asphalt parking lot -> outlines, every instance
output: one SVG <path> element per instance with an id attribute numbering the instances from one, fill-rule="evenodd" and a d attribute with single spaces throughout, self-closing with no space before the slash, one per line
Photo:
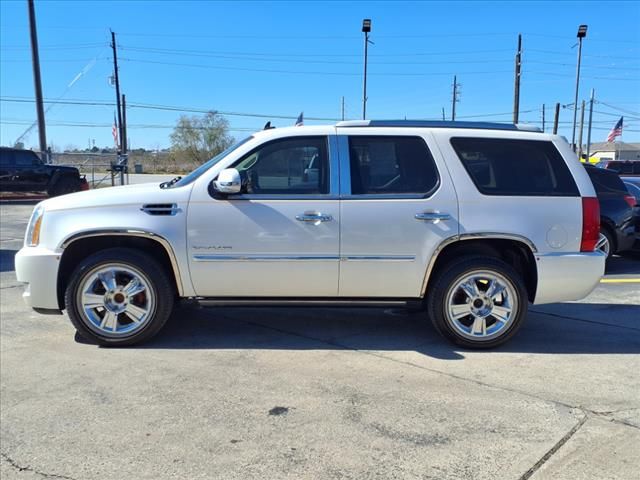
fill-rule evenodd
<path id="1" fill-rule="evenodd" d="M 39 316 L 24 306 L 12 263 L 33 205 L 1 204 L 0 209 L 0 475 L 3 479 L 256 478 L 362 479 L 366 478 L 467 479 L 632 479 L 640 472 L 640 282 L 640 257 L 615 257 L 601 286 L 582 302 L 531 307 L 529 318 L 518 336 L 505 346 L 486 353 L 453 348 L 434 332 L 422 313 L 377 309 L 178 308 L 163 333 L 142 348 L 102 349 L 78 340 L 66 316 Z"/>

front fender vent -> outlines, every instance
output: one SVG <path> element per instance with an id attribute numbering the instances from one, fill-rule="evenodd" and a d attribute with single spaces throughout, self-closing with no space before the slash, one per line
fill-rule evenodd
<path id="1" fill-rule="evenodd" d="M 146 204 L 142 206 L 141 210 L 150 215 L 159 216 L 163 215 L 166 216 L 174 216 L 182 210 L 175 204 Z"/>

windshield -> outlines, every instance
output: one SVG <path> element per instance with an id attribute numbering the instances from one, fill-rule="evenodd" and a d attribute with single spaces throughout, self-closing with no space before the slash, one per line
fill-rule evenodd
<path id="1" fill-rule="evenodd" d="M 253 136 L 250 136 L 236 143 L 206 162 L 175 183 L 169 186 L 172 188 L 184 186 L 193 182 L 203 174 L 233 151 L 253 138 Z"/>

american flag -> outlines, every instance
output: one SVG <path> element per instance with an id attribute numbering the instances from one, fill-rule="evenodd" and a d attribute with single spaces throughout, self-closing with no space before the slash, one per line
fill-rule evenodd
<path id="1" fill-rule="evenodd" d="M 301 112 L 296 121 L 295 126 L 302 126 L 303 124 L 303 112 Z"/>
<path id="2" fill-rule="evenodd" d="M 115 112 L 114 115 L 114 120 L 112 128 L 112 135 L 114 140 L 114 144 L 117 149 L 118 147 L 118 131 L 117 126 Z"/>
<path id="3" fill-rule="evenodd" d="M 614 127 L 609 133 L 607 138 L 607 142 L 614 142 L 615 138 L 622 135 L 623 127 L 623 117 L 621 117 Z"/>

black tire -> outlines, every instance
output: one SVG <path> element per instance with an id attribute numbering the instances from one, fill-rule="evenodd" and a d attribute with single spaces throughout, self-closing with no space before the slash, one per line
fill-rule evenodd
<path id="1" fill-rule="evenodd" d="M 102 346 L 127 346 L 141 343 L 147 341 L 159 332 L 165 324 L 172 312 L 175 296 L 173 285 L 164 269 L 150 256 L 137 250 L 126 248 L 111 248 L 96 253 L 82 260 L 71 276 L 65 292 L 65 304 L 68 316 L 79 334 L 85 339 Z M 154 306 L 148 317 L 141 326 L 130 334 L 105 334 L 93 323 L 80 307 L 78 298 L 79 290 L 85 280 L 97 270 L 111 265 L 119 265 L 137 271 L 150 288 Z M 131 320 L 125 313 L 116 314 L 116 326 L 124 314 L 124 322 Z"/>
<path id="2" fill-rule="evenodd" d="M 437 331 L 446 338 L 456 344 L 467 348 L 478 349 L 486 349 L 495 347 L 507 341 L 515 335 L 522 325 L 527 315 L 528 303 L 527 291 L 522 278 L 515 269 L 502 260 L 490 257 L 472 256 L 463 256 L 440 268 L 435 274 L 434 281 L 430 282 L 426 300 L 427 308 L 427 313 Z M 490 273 L 509 285 L 515 299 L 514 306 L 508 321 L 501 328 L 497 320 L 489 314 L 485 322 L 496 326 L 496 332 L 484 338 L 469 338 L 455 327 L 455 321 L 451 320 L 448 311 L 448 297 L 453 295 L 454 286 L 466 276 L 478 271 L 482 271 Z M 472 323 L 474 316 L 462 317 L 458 323 L 466 322 Z M 470 300 L 465 301 L 471 305 Z"/>
<path id="3" fill-rule="evenodd" d="M 47 192 L 50 197 L 60 196 L 63 195 L 79 191 L 80 189 L 80 182 L 76 179 L 68 177 L 60 177 L 54 184 L 48 188 Z"/>

